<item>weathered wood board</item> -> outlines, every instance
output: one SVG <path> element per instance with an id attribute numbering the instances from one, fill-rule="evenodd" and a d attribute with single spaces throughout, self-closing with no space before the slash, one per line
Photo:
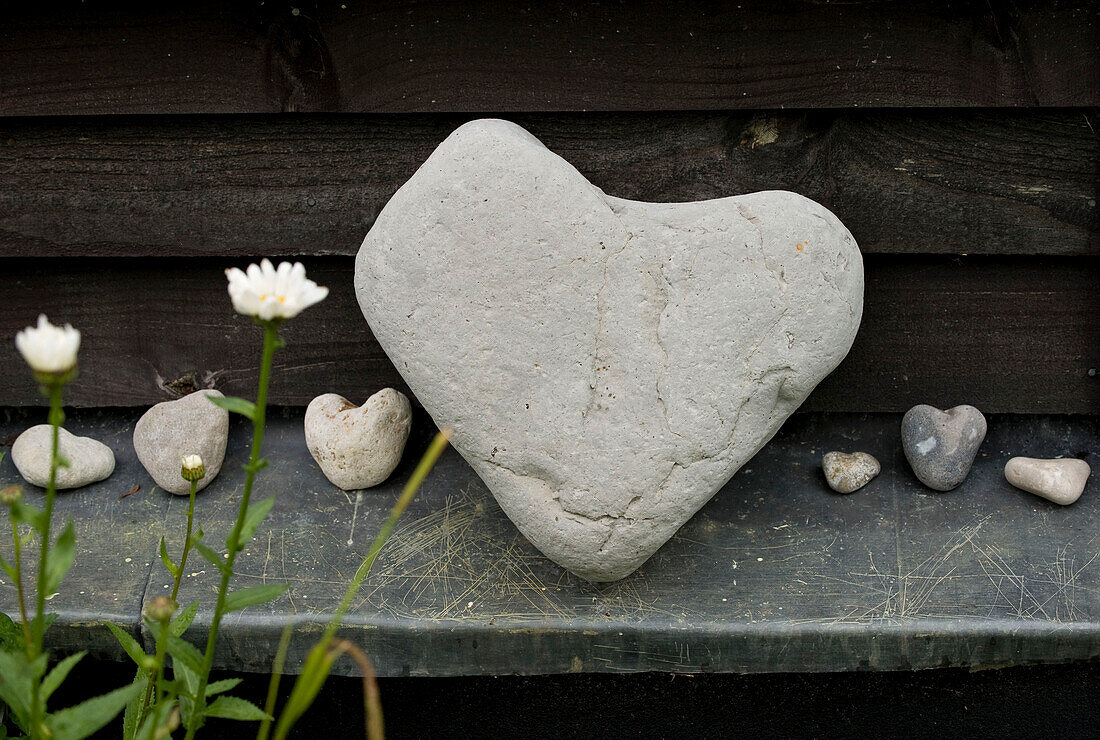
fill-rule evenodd
<path id="1" fill-rule="evenodd" d="M 808 399 L 803 410 L 856 411 L 901 411 L 921 402 L 948 407 L 965 401 L 987 412 L 1096 413 L 1100 410 L 1100 376 L 1087 374 L 1100 366 L 1100 269 L 1096 259 L 1047 258 L 879 256 L 867 256 L 864 321 L 849 357 Z M 234 395 L 253 394 L 257 375 L 258 331 L 251 321 L 231 310 L 222 269 L 238 260 L 3 260 L 6 309 L 0 313 L 0 337 L 11 337 L 43 311 L 84 331 L 80 375 L 67 397 L 77 406 L 126 406 L 150 404 L 199 387 L 214 387 Z M 332 290 L 328 299 L 285 326 L 289 347 L 277 356 L 272 393 L 273 403 L 304 406 L 319 393 L 338 392 L 358 401 L 388 385 L 407 390 L 364 322 L 352 289 L 352 258 L 333 257 L 306 259 L 309 275 Z M 0 404 L 33 405 L 42 403 L 16 351 L 0 351 Z"/>
<path id="2" fill-rule="evenodd" d="M 511 115 L 610 195 L 657 202 L 707 199 L 768 189 L 791 189 L 821 202 L 843 219 L 865 253 L 1100 255 L 1100 214 L 1096 206 L 1100 142 L 1095 111 L 882 111 Z M 472 115 L 207 117 L 38 119 L 0 119 L 0 257 L 353 255 L 380 209 L 444 138 Z"/>
<path id="3" fill-rule="evenodd" d="M 898 440 L 899 415 L 798 415 L 648 563 L 624 581 L 597 587 L 579 581 L 538 554 L 509 522 L 471 469 L 453 452 L 446 453 L 405 515 L 355 601 L 344 633 L 367 651 L 381 675 L 452 675 L 656 670 L 682 673 L 913 669 L 953 665 L 978 666 L 1100 659 L 1100 552 L 1094 524 L 1100 511 L 1100 487 L 1092 479 L 1079 503 L 1063 508 L 1012 488 L 1003 479 L 1003 463 L 1013 454 L 1081 456 L 1097 469 L 1100 425 L 1096 418 L 991 416 L 988 436 L 967 482 L 944 495 L 921 487 L 906 466 Z M 294 672 L 326 614 L 331 613 L 433 429 L 419 413 L 405 459 L 390 482 L 364 493 L 360 502 L 329 485 L 305 450 L 300 411 L 273 412 L 265 452 L 272 463 L 258 478 L 257 497 L 276 496 L 275 510 L 238 561 L 238 587 L 286 580 L 292 589 L 273 604 L 232 614 L 226 619 L 216 664 L 236 670 L 267 671 L 285 622 L 297 624 L 288 669 Z M 136 582 L 149 598 L 163 594 L 168 580 L 154 550 L 163 530 L 174 547 L 182 536 L 187 500 L 153 490 L 126 443 L 137 412 L 77 412 L 73 427 L 99 435 L 115 448 L 120 464 L 112 479 L 60 498 L 64 511 L 95 530 L 81 532 L 77 566 L 59 597 L 63 642 L 111 653 L 111 637 L 83 626 L 106 615 L 137 620 Z M 239 502 L 239 464 L 247 458 L 249 429 L 238 420 L 231 430 L 230 453 L 222 476 L 200 495 L 196 515 L 212 544 L 223 540 Z M 847 497 L 830 493 L 821 478 L 820 456 L 832 448 L 867 450 L 881 458 L 884 473 L 864 489 Z M 197 558 L 181 596 L 205 602 L 188 638 L 202 642 L 218 578 Z M 31 423 L 24 412 L 0 424 L 4 435 Z M 7 459 L 0 466 L 0 482 L 16 475 Z M 11 589 L 0 589 L 0 608 L 11 609 Z M 137 482 L 141 492 L 119 500 Z M 128 526 L 103 527 L 105 517 Z"/>
<path id="4" fill-rule="evenodd" d="M 486 2 L 300 2 L 224 3 L 207 1 L 155 4 L 133 14 L 124 3 L 54 3 L 7 8 L 0 36 L 0 116 L 145 113 L 370 112 L 589 110 L 722 110 L 746 108 L 908 106 L 1063 106 L 1098 105 L 1096 11 L 1092 3 L 1049 0 L 1019 4 L 965 2 L 948 5 L 931 1 L 821 3 L 802 0 L 763 3 L 651 2 L 536 3 L 515 5 Z"/>

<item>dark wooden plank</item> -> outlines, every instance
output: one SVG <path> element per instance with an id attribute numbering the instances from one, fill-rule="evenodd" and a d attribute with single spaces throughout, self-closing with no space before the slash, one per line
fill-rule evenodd
<path id="1" fill-rule="evenodd" d="M 842 217 L 866 253 L 1100 254 L 1100 220 L 1095 200 L 1100 147 L 1092 112 L 900 112 L 737 113 L 513 115 L 607 193 L 654 202 L 696 200 L 767 189 L 791 189 L 818 200 Z M 301 255 L 354 254 L 379 210 L 431 152 L 466 116 L 318 116 L 314 117 L 0 120 L 0 256 L 251 256 L 261 252 Z"/>
<path id="2" fill-rule="evenodd" d="M 817 3 L 806 0 L 736 4 L 708 2 L 545 2 L 511 5 L 485 1 L 458 3 L 406 0 L 385 3 L 305 2 L 221 3 L 205 0 L 135 8 L 126 2 L 52 3 L 6 8 L 0 38 L 0 115 L 272 112 L 281 111 L 412 112 L 437 111 L 721 110 L 750 108 L 888 106 L 1072 106 L 1100 104 L 1094 4 L 1081 0 L 1039 0 L 1018 4 L 910 2 Z"/>
<path id="3" fill-rule="evenodd" d="M 1100 378 L 1088 372 L 1100 367 L 1100 265 L 1095 258 L 969 258 L 868 256 L 865 261 L 867 283 L 863 324 L 850 357 L 806 400 L 806 410 L 901 411 L 920 401 L 947 407 L 964 401 L 989 412 L 1100 413 Z M 84 332 L 80 376 L 68 397 L 77 406 L 125 406 L 149 404 L 197 387 L 216 387 L 230 394 L 251 394 L 256 380 L 259 334 L 250 321 L 232 312 L 221 271 L 230 261 L 150 260 L 57 260 L 3 260 L 5 310 L 0 313 L 0 335 L 6 342 L 42 310 L 57 320 L 69 321 Z M 328 300 L 286 325 L 288 348 L 278 355 L 271 397 L 276 404 L 304 405 L 320 393 L 334 391 L 359 400 L 387 385 L 406 389 L 393 366 L 372 337 L 352 292 L 352 258 L 333 257 L 308 260 L 309 274 L 332 290 Z M 0 406 L 42 403 L 20 359 L 11 345 L 0 353 Z"/>

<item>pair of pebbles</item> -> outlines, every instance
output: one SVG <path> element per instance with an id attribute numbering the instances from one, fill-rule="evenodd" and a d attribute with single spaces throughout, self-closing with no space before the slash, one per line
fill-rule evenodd
<path id="1" fill-rule="evenodd" d="M 328 479 L 342 489 L 355 490 L 380 484 L 391 474 L 400 460 L 411 426 L 411 407 L 406 396 L 389 387 L 371 396 L 361 408 L 332 393 L 315 398 L 307 410 L 304 429 L 308 448 Z M 223 397 L 217 390 L 202 390 L 179 399 L 154 405 L 137 422 L 132 440 L 138 458 L 158 486 L 174 494 L 189 495 L 189 483 L 180 476 L 181 459 L 186 455 L 201 455 L 207 475 L 198 481 L 198 491 L 210 484 L 221 470 L 227 447 L 229 421 L 228 412 L 210 402 L 209 397 Z M 57 471 L 58 489 L 75 489 L 108 478 L 115 469 L 115 455 L 109 446 L 89 437 L 75 436 L 63 428 L 59 430 L 59 454 L 69 462 Z M 13 444 L 11 461 L 29 484 L 45 488 L 48 483 L 52 442 L 51 426 L 43 423 L 24 431 Z"/>
<path id="2" fill-rule="evenodd" d="M 138 421 L 134 429 L 133 444 L 138 458 L 159 487 L 177 495 L 189 495 L 189 484 L 180 474 L 182 457 L 196 453 L 202 457 L 206 474 L 198 483 L 198 489 L 205 488 L 219 473 L 224 460 L 228 435 L 228 412 L 210 402 L 208 397 L 222 397 L 216 390 L 203 390 L 174 401 L 159 403 L 148 410 Z M 115 455 L 109 446 L 93 438 L 76 436 L 62 428 L 59 432 L 59 454 L 69 463 L 57 470 L 57 488 L 62 489 L 78 488 L 106 479 L 114 472 Z M 44 487 L 48 484 L 52 443 L 51 425 L 41 424 L 28 429 L 17 438 L 12 447 L 12 461 L 25 480 L 32 485 Z"/>
<path id="3" fill-rule="evenodd" d="M 965 480 L 987 432 L 987 422 L 978 409 L 968 405 L 957 406 L 945 412 L 928 405 L 919 405 L 910 409 L 902 419 L 901 432 L 903 451 L 917 478 L 925 485 L 937 491 L 951 491 Z M 1015 487 L 1062 505 L 1072 504 L 1081 496 L 1091 471 L 1087 463 L 1079 459 L 1042 459 L 1015 457 L 1007 462 L 1004 471 L 1006 480 Z M 850 493 L 859 489 L 880 473 L 881 466 L 873 456 L 863 452 L 852 453 L 830 452 L 823 457 L 823 468 L 829 487 L 840 493 Z"/>

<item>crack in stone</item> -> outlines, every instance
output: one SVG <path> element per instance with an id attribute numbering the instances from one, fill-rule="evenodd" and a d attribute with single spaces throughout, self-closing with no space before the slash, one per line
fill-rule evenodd
<path id="1" fill-rule="evenodd" d="M 777 270 L 773 261 L 768 255 L 764 247 L 763 230 L 759 218 L 754 214 L 738 200 L 733 200 L 734 204 L 741 216 L 747 220 L 754 227 L 757 237 L 755 245 L 761 254 L 763 266 L 772 274 L 781 292 L 785 292 L 789 285 L 782 270 Z"/>
<path id="2" fill-rule="evenodd" d="M 648 272 L 660 288 L 663 296 L 663 302 L 657 312 L 657 320 L 654 330 L 655 342 L 664 356 L 661 369 L 655 383 L 656 398 L 666 428 L 670 434 L 682 440 L 683 436 L 672 429 L 668 416 L 666 403 L 662 395 L 661 384 L 669 369 L 669 354 L 661 335 L 661 327 L 665 312 L 671 301 L 671 283 L 665 275 L 663 265 L 659 264 L 655 267 L 658 274 L 654 275 L 652 267 Z"/>
<path id="3" fill-rule="evenodd" d="M 601 344 L 603 340 L 605 315 L 608 311 L 604 294 L 610 280 L 610 263 L 614 258 L 623 253 L 635 236 L 625 226 L 609 205 L 609 210 L 626 232 L 627 236 L 621 247 L 606 256 L 603 265 L 601 284 L 596 294 L 597 306 L 597 322 L 593 344 L 593 355 L 594 359 L 590 384 L 591 391 L 588 404 L 581 414 L 582 418 L 586 419 L 596 405 L 599 393 L 600 369 L 603 358 L 601 354 Z"/>

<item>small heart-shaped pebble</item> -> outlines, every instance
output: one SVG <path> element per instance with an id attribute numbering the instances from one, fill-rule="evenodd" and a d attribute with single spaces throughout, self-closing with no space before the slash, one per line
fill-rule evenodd
<path id="1" fill-rule="evenodd" d="M 356 490 L 375 486 L 386 480 L 399 463 L 411 429 L 411 405 L 403 394 L 390 387 L 373 394 L 360 408 L 338 394 L 326 394 L 316 397 L 308 406 L 304 421 L 305 436 L 308 449 L 329 481 L 343 490 Z"/>
<path id="2" fill-rule="evenodd" d="M 1081 495 L 1091 471 L 1090 466 L 1082 459 L 1039 459 L 1024 457 L 1014 457 L 1007 462 L 1004 471 L 1005 477 L 1009 483 L 1016 487 L 1061 505 L 1068 505 L 1076 502 Z"/>
<path id="3" fill-rule="evenodd" d="M 979 410 L 969 405 L 959 405 L 945 412 L 924 404 L 912 407 L 903 417 L 901 428 L 902 444 L 905 455 L 918 479 L 929 488 L 940 491 L 949 491 L 960 485 L 967 476 L 987 430 L 986 420 Z"/>
<path id="4" fill-rule="evenodd" d="M 68 461 L 68 465 L 57 468 L 56 483 L 58 489 L 78 488 L 108 478 L 114 470 L 115 462 L 113 451 L 106 445 L 92 438 L 75 436 L 61 427 L 58 436 L 59 455 Z M 27 483 L 44 488 L 48 485 L 52 447 L 52 427 L 48 424 L 40 424 L 26 430 L 15 441 L 12 447 L 12 461 Z"/>
<path id="5" fill-rule="evenodd" d="M 197 490 L 202 490 L 216 478 L 223 464 L 227 445 L 229 422 L 228 412 L 208 399 L 224 395 L 217 390 L 200 390 L 176 400 L 159 403 L 150 408 L 136 423 L 133 438 L 134 448 L 139 460 L 159 487 L 175 495 L 190 495 L 190 482 L 181 477 L 182 457 L 194 454 L 201 455 L 206 473 L 197 483 Z"/>
<path id="6" fill-rule="evenodd" d="M 846 494 L 851 493 L 861 488 L 880 473 L 881 469 L 879 461 L 871 455 L 863 452 L 847 453 L 836 451 L 825 453 L 822 462 L 823 471 L 829 486 L 836 492 Z"/>

